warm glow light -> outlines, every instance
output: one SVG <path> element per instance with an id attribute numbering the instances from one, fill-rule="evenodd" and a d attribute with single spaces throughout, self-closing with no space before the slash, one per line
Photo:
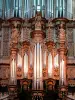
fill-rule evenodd
<path id="1" fill-rule="evenodd" d="M 22 58 L 20 54 L 18 54 L 17 62 L 17 66 L 20 67 L 22 67 Z"/>
<path id="2" fill-rule="evenodd" d="M 52 77 L 52 57 L 51 53 L 49 53 L 48 58 L 48 73 L 49 77 Z"/>
<path id="3" fill-rule="evenodd" d="M 28 70 L 28 56 L 25 52 L 24 59 L 24 78 L 28 77 L 27 76 Z"/>

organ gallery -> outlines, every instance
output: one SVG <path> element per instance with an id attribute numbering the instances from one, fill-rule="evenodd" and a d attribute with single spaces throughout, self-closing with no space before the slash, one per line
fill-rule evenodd
<path id="1" fill-rule="evenodd" d="M 3 96 L 7 100 L 59 100 L 75 100 L 70 98 L 72 94 L 72 98 L 75 92 L 75 20 L 74 7 L 75 1 L 73 0 L 22 0 L 0 0 L 0 97 L 3 98 Z M 0 99 L 3 100 L 5 99 Z"/>

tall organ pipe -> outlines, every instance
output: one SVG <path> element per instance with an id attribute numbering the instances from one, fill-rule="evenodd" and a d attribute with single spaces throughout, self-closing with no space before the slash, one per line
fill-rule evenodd
<path id="1" fill-rule="evenodd" d="M 27 78 L 28 70 L 28 56 L 25 52 L 24 59 L 24 78 Z"/>
<path id="2" fill-rule="evenodd" d="M 42 53 L 41 44 L 40 43 L 36 43 L 35 45 L 34 52 L 34 81 L 33 85 L 34 83 L 33 87 L 34 85 L 33 89 L 39 90 L 40 88 L 40 91 L 43 87 L 42 78 Z"/>

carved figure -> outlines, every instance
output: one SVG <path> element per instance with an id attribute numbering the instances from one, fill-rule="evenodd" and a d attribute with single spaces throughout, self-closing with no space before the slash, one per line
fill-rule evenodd
<path id="1" fill-rule="evenodd" d="M 41 16 L 37 16 L 36 14 L 35 21 L 35 30 L 41 30 Z"/>

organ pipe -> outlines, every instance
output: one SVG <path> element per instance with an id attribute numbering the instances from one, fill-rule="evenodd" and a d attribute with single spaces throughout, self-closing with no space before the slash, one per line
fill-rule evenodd
<path id="1" fill-rule="evenodd" d="M 56 56 L 54 58 L 54 66 L 55 68 L 59 66 L 59 61 L 58 54 L 56 54 Z"/>
<path id="2" fill-rule="evenodd" d="M 48 75 L 51 79 L 52 75 L 52 57 L 51 53 L 49 53 L 48 58 Z"/>
<path id="3" fill-rule="evenodd" d="M 46 52 L 45 50 L 43 57 L 43 62 L 45 68 L 46 66 Z"/>
<path id="4" fill-rule="evenodd" d="M 20 67 L 22 67 L 22 58 L 20 54 L 18 54 L 17 62 L 17 66 Z"/>
<path id="5" fill-rule="evenodd" d="M 35 43 L 34 54 L 34 87 L 33 87 L 36 91 L 36 72 L 37 74 L 36 69 L 36 61 L 37 63 L 36 58 L 36 45 Z"/>
<path id="6" fill-rule="evenodd" d="M 15 59 L 12 59 L 11 64 L 11 77 L 10 77 L 12 82 L 15 84 L 16 80 L 16 64 Z"/>
<path id="7" fill-rule="evenodd" d="M 64 67 L 65 63 L 64 65 L 64 60 L 62 59 L 60 63 L 60 85 L 64 85 Z"/>
<path id="8" fill-rule="evenodd" d="M 43 77 L 42 74 L 42 53 L 41 44 L 40 47 L 40 63 L 39 61 L 40 65 L 40 89 L 42 90 L 43 89 L 43 85 L 42 78 Z"/>
<path id="9" fill-rule="evenodd" d="M 28 57 L 27 53 L 25 53 L 24 58 L 24 78 L 27 78 L 28 70 Z"/>
<path id="10" fill-rule="evenodd" d="M 40 43 L 36 43 L 35 45 L 34 54 L 34 87 L 32 88 L 39 90 L 37 89 L 42 89 L 43 88 L 42 77 L 42 53 L 41 44 Z"/>

